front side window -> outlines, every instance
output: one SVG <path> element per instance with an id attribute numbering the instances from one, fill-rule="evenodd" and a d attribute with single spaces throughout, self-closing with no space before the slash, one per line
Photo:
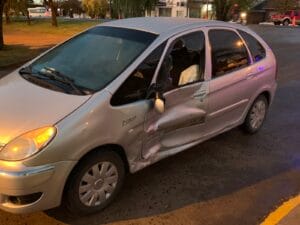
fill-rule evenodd
<path id="1" fill-rule="evenodd" d="M 257 62 L 265 58 L 266 56 L 266 52 L 264 48 L 259 42 L 258 40 L 257 40 L 251 35 L 246 32 L 239 30 L 239 32 L 242 37 L 245 41 L 251 53 L 253 60 L 253 62 Z"/>
<path id="2" fill-rule="evenodd" d="M 147 94 L 148 89 L 150 85 L 160 59 L 166 44 L 164 42 L 150 54 L 135 70 L 127 79 L 121 86 L 113 96 L 111 102 L 111 104 L 115 106 L 120 105 L 131 103 L 140 100 L 145 99 Z"/>
<path id="3" fill-rule="evenodd" d="M 209 37 L 211 45 L 212 69 L 212 79 L 226 74 L 241 68 L 247 66 L 250 62 L 247 50 L 243 42 L 240 38 L 235 32 L 227 30 L 209 30 Z"/>
<path id="4" fill-rule="evenodd" d="M 157 82 L 162 88 L 164 92 L 183 86 L 204 80 L 205 60 L 205 37 L 203 32 L 196 32 L 183 36 L 175 40 L 171 45 L 164 59 L 158 75 Z"/>
<path id="5" fill-rule="evenodd" d="M 31 65 L 32 74 L 57 75 L 57 76 L 62 75 L 72 81 L 74 85 L 88 89 L 94 92 L 102 89 L 120 74 L 153 42 L 157 35 L 147 32 L 129 29 L 100 26 L 91 29 L 81 34 L 60 46 L 52 50 L 37 60 Z M 62 87 L 64 84 L 60 84 Z"/>

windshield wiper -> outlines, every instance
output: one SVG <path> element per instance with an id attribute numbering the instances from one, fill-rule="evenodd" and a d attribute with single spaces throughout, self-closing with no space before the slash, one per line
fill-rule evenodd
<path id="1" fill-rule="evenodd" d="M 32 70 L 30 66 L 26 66 L 28 67 L 24 67 L 19 70 L 19 74 L 23 75 L 26 74 L 27 75 L 28 74 L 32 74 Z"/>
<path id="2" fill-rule="evenodd" d="M 82 88 L 77 86 L 72 78 L 70 78 L 67 76 L 58 71 L 53 68 L 48 67 L 44 67 L 41 71 L 38 72 L 39 74 L 47 77 L 51 80 L 59 81 L 60 82 L 69 85 L 73 90 L 77 92 L 77 94 L 87 94 Z"/>

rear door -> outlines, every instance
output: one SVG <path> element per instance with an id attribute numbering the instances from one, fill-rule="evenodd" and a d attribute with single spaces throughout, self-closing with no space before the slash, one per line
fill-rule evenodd
<path id="1" fill-rule="evenodd" d="M 235 30 L 223 28 L 211 28 L 208 33 L 211 51 L 211 64 L 212 68 L 208 99 L 209 103 L 208 116 L 207 121 L 209 134 L 223 131 L 237 124 L 241 119 L 244 111 L 247 106 L 251 93 L 251 89 L 249 86 L 249 82 L 251 82 L 252 76 L 252 72 L 249 66 L 251 63 L 251 58 L 243 41 Z"/>

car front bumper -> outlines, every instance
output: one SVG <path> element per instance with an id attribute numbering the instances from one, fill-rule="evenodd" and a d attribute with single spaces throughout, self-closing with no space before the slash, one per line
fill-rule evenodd
<path id="1" fill-rule="evenodd" d="M 42 166 L 28 167 L 20 162 L 10 162 L 0 161 L 0 209 L 14 213 L 27 213 L 49 209 L 60 205 L 65 184 L 69 174 L 76 162 L 68 161 L 64 161 Z"/>

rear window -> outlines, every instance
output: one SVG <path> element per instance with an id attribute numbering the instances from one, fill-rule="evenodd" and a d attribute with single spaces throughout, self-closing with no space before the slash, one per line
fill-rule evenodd
<path id="1" fill-rule="evenodd" d="M 239 69 L 246 67 L 250 62 L 247 50 L 243 42 L 236 32 L 228 30 L 209 30 L 209 37 L 211 45 L 212 57 L 212 79 L 226 74 Z"/>
<path id="2" fill-rule="evenodd" d="M 266 56 L 266 52 L 264 48 L 260 43 L 260 42 L 253 37 L 253 36 L 246 32 L 239 30 L 239 32 L 242 37 L 246 43 L 251 53 L 253 61 L 256 62 L 257 62 L 265 58 Z"/>

